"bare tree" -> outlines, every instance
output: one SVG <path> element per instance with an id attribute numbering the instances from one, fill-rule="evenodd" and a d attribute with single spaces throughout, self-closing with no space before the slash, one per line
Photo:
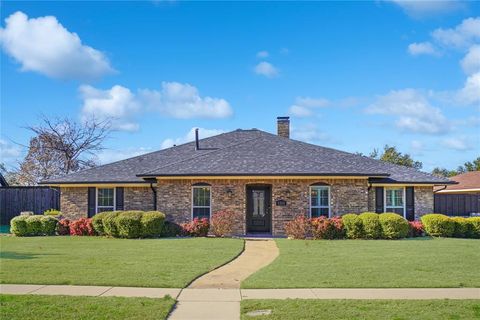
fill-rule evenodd
<path id="1" fill-rule="evenodd" d="M 20 169 L 18 173 L 21 184 L 26 185 L 36 184 L 40 181 L 54 177 L 67 174 L 91 167 L 96 166 L 96 152 L 104 149 L 103 143 L 110 133 L 110 121 L 98 121 L 93 118 L 83 122 L 79 123 L 67 118 L 60 118 L 50 119 L 44 116 L 42 116 L 40 125 L 26 127 L 36 135 L 30 141 L 28 154 L 20 165 Z"/>

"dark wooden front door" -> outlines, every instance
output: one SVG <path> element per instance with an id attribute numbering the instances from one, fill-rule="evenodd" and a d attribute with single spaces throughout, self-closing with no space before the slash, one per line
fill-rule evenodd
<path id="1" fill-rule="evenodd" d="M 271 186 L 247 186 L 247 232 L 254 232 L 271 233 Z"/>

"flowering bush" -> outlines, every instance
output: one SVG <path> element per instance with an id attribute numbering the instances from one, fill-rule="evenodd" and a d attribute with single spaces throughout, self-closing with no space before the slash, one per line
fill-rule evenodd
<path id="1" fill-rule="evenodd" d="M 339 217 L 328 218 L 321 216 L 323 217 L 315 218 L 311 219 L 311 226 L 312 234 L 314 239 L 339 239 L 344 238 L 345 234 L 342 219 Z"/>
<path id="2" fill-rule="evenodd" d="M 286 223 L 285 228 L 286 235 L 291 239 L 305 239 L 310 236 L 311 230 L 311 225 L 310 220 L 303 215 L 298 215 L 295 219 L 290 221 Z"/>
<path id="3" fill-rule="evenodd" d="M 218 212 L 217 212 L 212 216 L 210 224 L 210 229 L 213 234 L 217 237 L 223 237 L 232 234 L 235 220 L 235 215 L 232 211 L 223 210 Z"/>
<path id="4" fill-rule="evenodd" d="M 199 237 L 203 237 L 207 236 L 209 229 L 210 226 L 209 221 L 207 218 L 194 218 L 191 222 L 185 223 L 181 225 L 183 230 L 183 233 L 188 236 Z"/>
<path id="5" fill-rule="evenodd" d="M 94 231 L 91 218 L 81 218 L 77 220 L 75 220 L 70 222 L 69 227 L 70 231 L 70 235 L 83 236 L 90 236 L 94 235 Z"/>
<path id="6" fill-rule="evenodd" d="M 70 234 L 70 230 L 69 223 L 70 225 L 70 220 L 66 219 L 61 219 L 57 224 L 57 234 L 60 235 L 68 235 Z"/>
<path id="7" fill-rule="evenodd" d="M 424 235 L 424 230 L 423 225 L 421 221 L 415 220 L 417 221 L 409 221 L 410 229 L 409 237 L 420 237 Z"/>

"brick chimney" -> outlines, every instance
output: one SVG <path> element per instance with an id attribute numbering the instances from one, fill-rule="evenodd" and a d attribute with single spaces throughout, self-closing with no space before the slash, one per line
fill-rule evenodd
<path id="1" fill-rule="evenodd" d="M 282 137 L 289 138 L 290 136 L 290 122 L 289 117 L 277 117 L 277 135 Z"/>

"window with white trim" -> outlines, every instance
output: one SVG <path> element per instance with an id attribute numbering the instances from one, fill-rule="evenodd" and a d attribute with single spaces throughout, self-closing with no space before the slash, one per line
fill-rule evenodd
<path id="1" fill-rule="evenodd" d="M 115 209 L 115 188 L 97 188 L 97 201 L 96 212 L 98 213 L 106 211 L 114 211 Z"/>
<path id="2" fill-rule="evenodd" d="M 322 216 L 329 217 L 330 213 L 330 190 L 329 186 L 310 186 L 310 216 L 313 218 Z"/>
<path id="3" fill-rule="evenodd" d="M 405 215 L 405 188 L 401 187 L 402 188 L 385 188 L 385 212 L 391 212 L 396 213 L 403 216 Z"/>
<path id="4" fill-rule="evenodd" d="M 211 208 L 211 190 L 210 186 L 192 186 L 192 218 L 210 218 Z"/>

